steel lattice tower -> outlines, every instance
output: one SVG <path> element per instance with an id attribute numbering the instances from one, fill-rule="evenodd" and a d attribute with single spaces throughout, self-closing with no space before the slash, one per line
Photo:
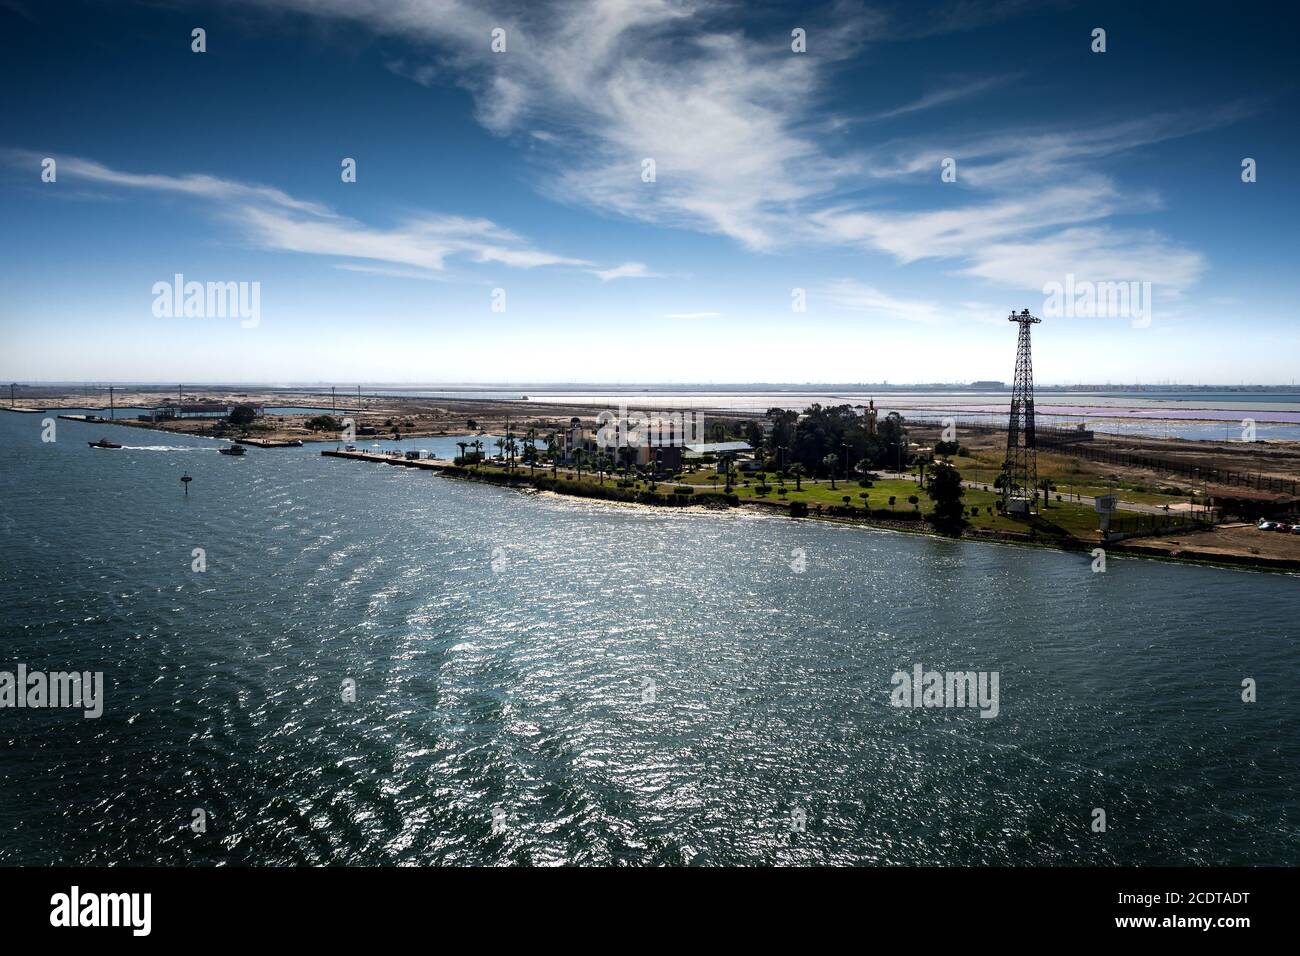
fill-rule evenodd
<path id="1" fill-rule="evenodd" d="M 1002 493 L 1004 508 L 1009 511 L 1031 513 L 1036 511 L 1037 478 L 1033 378 L 1032 368 L 1030 326 L 1042 321 L 1025 310 L 1018 314 L 1012 312 L 1008 321 L 1019 323 L 1019 331 L 1015 375 L 1010 408 L 1006 454 L 1003 467 L 1003 486 Z"/>

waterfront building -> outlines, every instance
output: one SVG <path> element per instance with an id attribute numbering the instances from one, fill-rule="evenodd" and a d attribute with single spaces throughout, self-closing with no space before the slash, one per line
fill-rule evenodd
<path id="1" fill-rule="evenodd" d="M 1294 513 L 1300 505 L 1300 498 L 1292 494 L 1238 487 L 1211 487 L 1207 490 L 1211 507 L 1226 515 L 1230 515 L 1250 520 L 1284 517 Z"/>
<path id="2" fill-rule="evenodd" d="M 562 462 L 572 464 L 578 451 L 583 451 L 591 455 L 606 455 L 620 467 L 630 458 L 632 464 L 643 468 L 657 462 L 661 468 L 676 471 L 682 467 L 687 438 L 681 422 L 672 418 L 654 418 L 636 423 L 634 436 L 628 444 L 619 445 L 617 426 L 612 425 L 599 429 L 583 425 L 580 419 L 574 417 L 560 435 L 560 453 Z"/>

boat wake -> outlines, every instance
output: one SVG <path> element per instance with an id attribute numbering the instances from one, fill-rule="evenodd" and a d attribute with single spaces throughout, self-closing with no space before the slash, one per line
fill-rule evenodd
<path id="1" fill-rule="evenodd" d="M 190 446 L 174 446 L 162 445 L 136 446 L 124 445 L 123 450 L 137 450 L 161 452 L 199 452 L 214 451 L 217 449 L 213 448 Z"/>

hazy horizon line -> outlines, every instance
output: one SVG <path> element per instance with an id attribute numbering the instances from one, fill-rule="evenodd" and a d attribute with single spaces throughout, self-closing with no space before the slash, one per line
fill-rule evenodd
<path id="1" fill-rule="evenodd" d="M 16 388 L 110 388 L 126 387 L 174 390 L 178 387 L 195 388 L 257 388 L 272 389 L 331 388 L 340 389 L 373 388 L 497 390 L 541 389 L 546 390 L 568 389 L 643 390 L 658 389 L 672 391 L 758 389 L 783 390 L 836 389 L 878 389 L 890 391 L 905 389 L 970 389 L 1011 388 L 1011 382 L 1004 380 L 980 380 L 972 382 L 769 382 L 765 381 L 694 382 L 504 381 L 449 381 L 445 382 L 413 381 L 327 381 L 147 380 L 76 379 L 16 380 L 7 383 Z M 1288 389 L 1300 387 L 1296 383 L 1226 382 L 1197 383 L 1113 382 L 1035 382 L 1035 389 L 1091 389 L 1104 388 L 1120 390 L 1239 389 Z M 0 378 L 0 390 L 6 384 Z"/>

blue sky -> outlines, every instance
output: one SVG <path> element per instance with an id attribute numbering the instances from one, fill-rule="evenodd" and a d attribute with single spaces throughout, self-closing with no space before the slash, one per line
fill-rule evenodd
<path id="1" fill-rule="evenodd" d="M 0 378 L 27 381 L 929 382 L 1011 378 L 1015 345 L 1010 309 L 1044 312 L 1046 282 L 1150 282 L 1149 323 L 1124 317 L 1049 316 L 1035 331 L 1035 371 L 1039 382 L 1292 383 L 1300 360 L 1297 326 L 1297 26 L 1265 5 L 1239 5 L 1226 12 L 1191 3 L 744 4 L 715 2 L 529 3 L 324 0 L 291 2 L 82 4 L 0 0 L 0 211 Z M 152 287 L 179 272 L 189 281 L 260 283 L 257 327 L 224 317 L 158 318 Z M 191 52 L 192 28 L 206 29 L 207 53 Z M 1241 182 L 1242 158 L 1257 160 L 1257 182 Z M 340 181 L 343 158 L 357 160 L 357 182 Z M 57 181 L 40 181 L 44 157 L 57 160 Z M 792 29 L 806 30 L 806 54 L 791 51 Z M 1095 27 L 1106 29 L 1106 53 L 1091 52 Z M 956 181 L 941 180 L 944 159 L 956 160 Z M 505 30 L 505 53 L 490 49 L 496 27 Z M 643 159 L 655 159 L 655 182 L 643 182 Z M 793 289 L 805 290 L 806 312 L 792 309 Z M 494 289 L 505 290 L 505 311 L 492 311 Z"/>

